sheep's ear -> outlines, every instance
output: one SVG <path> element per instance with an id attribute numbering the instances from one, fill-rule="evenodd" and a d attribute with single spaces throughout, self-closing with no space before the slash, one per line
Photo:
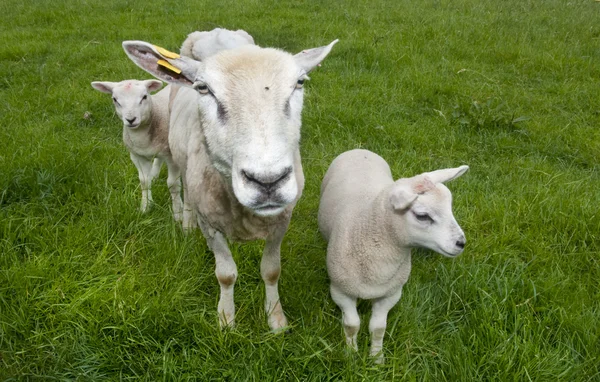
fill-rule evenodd
<path id="1" fill-rule="evenodd" d="M 94 81 L 96 82 L 91 82 L 91 86 L 95 89 L 101 92 L 109 94 L 112 94 L 113 89 L 116 84 L 115 82 L 104 82 Z"/>
<path id="2" fill-rule="evenodd" d="M 298 66 L 308 73 L 313 70 L 316 66 L 320 64 L 330 52 L 332 48 L 339 40 L 337 39 L 326 46 L 304 50 L 298 54 L 294 55 L 294 59 Z"/>
<path id="3" fill-rule="evenodd" d="M 395 210 L 400 211 L 404 210 L 411 206 L 414 201 L 418 198 L 418 194 L 413 192 L 404 185 L 395 185 L 392 189 L 389 198 L 390 202 L 392 206 Z"/>
<path id="4" fill-rule="evenodd" d="M 438 170 L 423 174 L 430 178 L 433 183 L 444 183 L 452 180 L 464 174 L 470 167 L 466 165 L 465 165 L 455 168 L 444 169 Z"/>
<path id="5" fill-rule="evenodd" d="M 158 90 L 162 88 L 163 84 L 163 82 L 156 80 L 145 80 L 144 83 L 145 86 L 149 92 L 153 92 Z"/>
<path id="6" fill-rule="evenodd" d="M 176 53 L 171 52 L 163 48 L 141 41 L 123 41 L 123 48 L 130 59 L 141 68 L 159 79 L 169 83 L 186 86 L 192 86 L 198 72 L 202 67 L 202 63 L 187 57 L 183 57 Z"/>

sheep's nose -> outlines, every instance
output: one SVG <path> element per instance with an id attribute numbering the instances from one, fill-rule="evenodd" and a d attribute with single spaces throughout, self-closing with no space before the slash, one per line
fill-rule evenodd
<path id="1" fill-rule="evenodd" d="M 246 182 L 250 183 L 258 187 L 267 192 L 269 192 L 276 188 L 289 178 L 289 176 L 292 172 L 292 166 L 285 168 L 281 171 L 277 173 L 265 174 L 260 175 L 251 173 L 245 170 L 241 171 L 243 178 Z"/>
<path id="2" fill-rule="evenodd" d="M 134 123 L 137 117 L 134 117 L 130 119 L 128 118 L 126 118 L 127 122 L 131 125 Z"/>
<path id="3" fill-rule="evenodd" d="M 463 249 L 464 249 L 466 243 L 465 239 L 461 239 L 461 240 L 456 241 L 455 245 L 460 248 Z"/>

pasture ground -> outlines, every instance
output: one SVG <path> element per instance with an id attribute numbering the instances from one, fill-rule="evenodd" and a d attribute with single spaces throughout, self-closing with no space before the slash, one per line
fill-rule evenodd
<path id="1" fill-rule="evenodd" d="M 529 0 L 265 1 L 27 1 L 5 0 L 0 3 L 0 333 L 0 380 L 378 380 L 470 381 L 479 380 L 600 381 L 600 212 L 600 3 L 592 1 Z M 301 149 L 307 184 L 282 248 L 281 297 L 293 330 L 289 335 L 270 335 L 263 308 L 264 289 L 258 272 L 262 243 L 232 244 L 240 275 L 236 286 L 237 328 L 223 331 L 218 328 L 216 310 L 218 290 L 213 258 L 200 234 L 185 236 L 171 218 L 165 169 L 154 186 L 155 208 L 145 216 L 137 212 L 140 194 L 136 171 L 121 142 L 121 127 L 108 97 L 91 89 L 90 81 L 151 78 L 126 58 L 120 42 L 140 38 L 176 51 L 188 32 L 215 28 L 246 29 L 260 45 L 280 47 L 293 53 L 341 39 L 306 86 Z M 320 182 L 330 162 L 340 153 L 359 146 L 377 152 L 389 162 L 396 178 L 467 163 L 472 169 L 448 186 L 454 191 L 454 211 L 469 240 L 464 254 L 453 260 L 423 250 L 414 254 L 412 275 L 397 306 L 391 311 L 384 343 L 386 365 L 377 366 L 368 358 L 368 302 L 359 305 L 363 322 L 357 354 L 345 350 L 339 310 L 330 299 L 324 258 L 326 245 L 318 232 L 316 219 Z"/>

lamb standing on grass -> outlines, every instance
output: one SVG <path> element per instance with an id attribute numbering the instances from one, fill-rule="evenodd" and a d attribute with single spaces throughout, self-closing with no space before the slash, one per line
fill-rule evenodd
<path id="1" fill-rule="evenodd" d="M 170 52 L 143 41 L 124 41 L 123 46 L 130 59 L 143 69 L 160 79 L 181 86 L 172 102 L 169 130 L 169 142 L 174 158 L 182 172 L 185 199 L 189 204 L 210 249 L 214 252 L 216 266 L 215 273 L 220 286 L 220 296 L 218 304 L 219 323 L 223 326 L 233 325 L 235 310 L 233 292 L 238 273 L 226 240 L 244 241 L 266 239 L 260 270 L 265 286 L 265 308 L 270 328 L 276 332 L 288 326 L 279 298 L 278 283 L 280 272 L 280 246 L 290 221 L 292 211 L 303 190 L 304 182 L 299 147 L 304 82 L 311 71 L 326 57 L 337 40 L 328 45 L 303 51 L 295 55 L 276 49 L 264 48 L 249 44 L 217 53 L 200 62 L 191 58 Z"/>
<path id="2" fill-rule="evenodd" d="M 138 170 L 142 192 L 141 211 L 145 213 L 152 202 L 151 186 L 152 182 L 159 173 L 163 162 L 167 163 L 168 171 L 167 182 L 172 199 L 174 219 L 179 222 L 182 218 L 183 206 L 181 198 L 180 170 L 172 159 L 168 141 L 169 105 L 170 86 L 154 95 L 150 95 L 151 92 L 159 90 L 162 86 L 162 82 L 155 80 L 126 80 L 119 82 L 91 82 L 92 87 L 97 90 L 111 95 L 117 113 L 123 122 L 123 141 L 130 153 L 131 160 Z"/>
<path id="3" fill-rule="evenodd" d="M 465 236 L 452 214 L 452 197 L 450 191 L 442 183 L 453 179 L 468 171 L 468 166 L 434 171 L 394 182 L 388 165 L 383 158 L 367 150 L 352 150 L 339 155 L 330 166 L 323 180 L 318 218 L 320 231 L 328 242 L 327 255 L 327 267 L 331 283 L 330 289 L 332 298 L 342 311 L 344 330 L 347 344 L 356 350 L 360 320 L 356 307 L 357 298 L 373 300 L 369 330 L 371 334 L 371 356 L 378 356 L 376 362 L 383 362 L 382 346 L 388 312 L 400 299 L 402 287 L 408 279 L 411 268 L 411 247 L 425 247 L 449 257 L 455 257 L 463 251 L 465 244 Z"/>

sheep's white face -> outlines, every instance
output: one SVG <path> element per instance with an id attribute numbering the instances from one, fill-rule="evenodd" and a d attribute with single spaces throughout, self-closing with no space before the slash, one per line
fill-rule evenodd
<path id="1" fill-rule="evenodd" d="M 222 174 L 231 179 L 233 190 L 239 202 L 259 215 L 274 215 L 280 213 L 287 205 L 295 200 L 298 194 L 294 164 L 294 157 L 299 145 L 303 96 L 303 85 L 306 75 L 295 63 L 291 55 L 274 49 L 262 49 L 252 46 L 245 49 L 239 49 L 222 53 L 205 60 L 203 69 L 194 82 L 193 87 L 199 94 L 198 105 L 210 157 L 215 166 Z"/>
<path id="2" fill-rule="evenodd" d="M 143 42 L 124 42 L 125 51 L 134 62 L 152 74 L 166 81 L 195 89 L 198 95 L 197 103 L 211 161 L 221 174 L 230 179 L 234 194 L 240 203 L 258 215 L 267 216 L 280 214 L 288 205 L 296 200 L 298 193 L 294 163 L 299 144 L 303 98 L 303 84 L 308 72 L 320 63 L 338 40 L 327 46 L 304 51 L 295 56 L 279 50 L 247 45 L 215 54 L 200 62 L 165 51 Z M 157 58 L 167 62 L 182 73 L 175 72 L 161 64 L 157 65 Z"/>
<path id="3" fill-rule="evenodd" d="M 92 82 L 92 85 L 95 89 L 112 95 L 112 100 L 117 114 L 123 122 L 124 126 L 134 129 L 149 122 L 152 116 L 152 102 L 150 98 L 150 92 L 160 89 L 162 85 L 161 81 L 153 80 L 140 81 L 136 80 L 126 80 L 119 82 Z"/>
<path id="4" fill-rule="evenodd" d="M 439 170 L 435 172 L 423 174 L 416 177 L 400 180 L 396 182 L 390 199 L 397 215 L 394 222 L 399 232 L 404 232 L 406 237 L 410 239 L 409 246 L 424 247 L 435 251 L 445 256 L 454 257 L 463 252 L 466 242 L 465 236 L 461 228 L 455 220 L 452 209 L 452 195 L 449 189 L 440 182 L 454 179 L 467 171 L 468 167 L 464 166 L 455 169 Z"/>

